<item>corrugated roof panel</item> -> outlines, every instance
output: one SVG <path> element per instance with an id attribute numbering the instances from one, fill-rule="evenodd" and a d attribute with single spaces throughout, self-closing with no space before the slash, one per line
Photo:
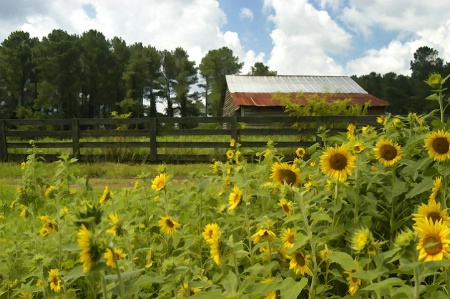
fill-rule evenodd
<path id="1" fill-rule="evenodd" d="M 273 93 L 280 92 L 285 93 L 298 92 L 325 93 L 323 92 L 338 93 L 354 93 L 367 94 L 367 92 L 363 89 L 354 81 L 350 77 L 342 76 L 262 76 L 228 75 L 226 76 L 228 87 L 231 93 L 238 92 L 265 93 Z"/>

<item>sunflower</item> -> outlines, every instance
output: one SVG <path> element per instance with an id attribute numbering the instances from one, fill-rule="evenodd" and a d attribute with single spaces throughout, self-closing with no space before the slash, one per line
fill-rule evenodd
<path id="1" fill-rule="evenodd" d="M 239 187 L 237 186 L 235 186 L 232 193 L 230 193 L 229 198 L 229 209 L 230 211 L 236 209 L 238 205 L 239 205 L 241 201 L 242 193 Z"/>
<path id="2" fill-rule="evenodd" d="M 427 204 L 422 203 L 418 208 L 418 210 L 417 214 L 412 215 L 415 222 L 417 223 L 424 220 L 425 219 L 427 219 L 432 222 L 437 222 L 442 221 L 444 225 L 450 226 L 450 218 L 447 214 L 447 209 L 441 210 L 441 206 L 439 202 L 438 204 L 434 199 L 430 199 Z"/>
<path id="3" fill-rule="evenodd" d="M 285 199 L 281 199 L 279 203 L 278 204 L 282 209 L 286 216 L 290 216 L 292 214 L 293 210 L 293 203 L 292 201 L 288 201 Z"/>
<path id="4" fill-rule="evenodd" d="M 230 143 L 230 147 L 234 147 L 235 145 L 235 139 L 233 138 L 231 138 Z"/>
<path id="5" fill-rule="evenodd" d="M 220 249 L 219 240 L 216 240 L 216 242 L 214 242 L 211 244 L 210 245 L 210 255 L 213 260 L 216 264 L 216 265 L 220 266 L 221 264 L 220 257 L 221 257 L 220 253 Z"/>
<path id="6" fill-rule="evenodd" d="M 289 255 L 287 256 L 290 260 L 290 265 L 289 269 L 293 269 L 295 274 L 298 275 L 299 273 L 303 275 L 307 274 L 311 274 L 311 271 L 309 267 L 310 263 L 310 255 L 306 254 L 300 250 L 296 250 L 296 251 Z"/>
<path id="7" fill-rule="evenodd" d="M 20 204 L 19 208 L 20 208 L 21 211 L 19 215 L 21 217 L 26 217 L 28 213 L 27 214 L 28 209 L 27 208 L 24 204 Z"/>
<path id="8" fill-rule="evenodd" d="M 330 248 L 329 250 L 326 244 L 325 247 L 325 248 L 319 251 L 319 256 L 322 261 L 326 261 L 330 258 L 329 257 L 333 251 Z"/>
<path id="9" fill-rule="evenodd" d="M 237 165 L 238 163 L 238 166 L 241 162 L 241 153 L 242 155 L 241 151 L 237 150 L 236 149 L 235 155 L 235 159 Z"/>
<path id="10" fill-rule="evenodd" d="M 187 283 L 183 283 L 183 284 L 184 285 L 177 290 L 178 296 L 175 298 L 182 299 L 187 299 L 186 295 L 187 293 L 189 297 L 194 295 L 201 291 L 200 290 L 200 289 L 196 287 L 189 287 Z"/>
<path id="11" fill-rule="evenodd" d="M 50 284 L 50 289 L 56 292 L 60 292 L 61 288 L 60 284 L 61 282 L 61 280 L 59 274 L 59 270 L 57 269 L 51 269 L 49 272 L 48 280 Z"/>
<path id="12" fill-rule="evenodd" d="M 146 259 L 145 268 L 150 268 L 153 264 L 153 247 L 151 247 L 148 252 L 146 256 Z"/>
<path id="13" fill-rule="evenodd" d="M 106 200 L 110 199 L 112 194 L 111 193 L 108 186 L 105 186 L 104 190 L 101 197 L 99 201 L 100 204 L 103 204 Z"/>
<path id="14" fill-rule="evenodd" d="M 292 248 L 294 245 L 295 241 L 295 237 L 296 233 L 289 228 L 285 229 L 283 229 L 282 236 L 279 238 L 281 239 L 283 243 L 283 247 L 288 248 Z"/>
<path id="15" fill-rule="evenodd" d="M 364 144 L 358 141 L 353 145 L 353 152 L 354 154 L 358 154 L 362 152 L 365 148 Z"/>
<path id="16" fill-rule="evenodd" d="M 354 124 L 350 123 L 347 127 L 347 139 L 350 140 L 350 141 L 355 139 L 355 135 L 356 127 Z"/>
<path id="17" fill-rule="evenodd" d="M 428 79 L 423 82 L 427 83 L 431 88 L 437 88 L 441 85 L 442 81 L 442 76 L 438 73 L 434 72 L 429 75 Z"/>
<path id="18" fill-rule="evenodd" d="M 219 224 L 213 223 L 212 224 L 208 224 L 206 225 L 203 233 L 202 232 L 203 237 L 208 244 L 211 244 L 216 240 L 220 238 L 220 229 L 218 225 Z"/>
<path id="19" fill-rule="evenodd" d="M 45 190 L 44 195 L 47 198 L 52 198 L 55 194 L 57 191 L 56 187 L 52 185 L 50 186 Z"/>
<path id="20" fill-rule="evenodd" d="M 260 229 L 250 237 L 254 240 L 253 243 L 256 244 L 262 239 L 267 240 L 272 240 L 276 239 L 276 236 L 274 232 L 268 229 Z"/>
<path id="21" fill-rule="evenodd" d="M 167 179 L 166 175 L 162 173 L 155 177 L 155 179 L 153 180 L 151 188 L 154 190 L 159 191 L 163 189 L 165 187 Z"/>
<path id="22" fill-rule="evenodd" d="M 162 231 L 167 234 L 170 235 L 176 234 L 175 233 L 177 228 L 180 227 L 180 224 L 178 223 L 169 216 L 163 216 L 159 221 L 159 225 Z"/>
<path id="23" fill-rule="evenodd" d="M 80 255 L 80 260 L 83 264 L 83 271 L 88 272 L 95 263 L 99 260 L 101 256 L 104 251 L 101 246 L 97 244 L 91 231 L 84 226 L 82 223 L 78 233 L 78 245 L 81 250 Z"/>
<path id="24" fill-rule="evenodd" d="M 428 133 L 425 137 L 424 143 L 430 157 L 436 161 L 443 162 L 450 159 L 450 133 L 442 130 L 432 132 Z"/>
<path id="25" fill-rule="evenodd" d="M 113 214 L 109 214 L 108 216 L 109 220 L 110 218 L 111 228 L 106 231 L 107 232 L 113 234 L 114 236 L 118 236 L 122 235 L 123 231 L 122 232 L 122 227 L 119 223 L 119 221 L 118 217 L 116 213 L 111 213 Z"/>
<path id="26" fill-rule="evenodd" d="M 290 165 L 284 162 L 284 163 L 277 162 L 272 165 L 271 170 L 271 174 L 270 178 L 273 179 L 276 184 L 277 185 L 281 185 L 284 183 L 294 186 L 298 186 L 300 182 L 300 170 L 294 165 Z"/>
<path id="27" fill-rule="evenodd" d="M 266 294 L 265 299 L 276 299 L 276 291 L 274 290 L 275 291 L 270 291 L 270 292 Z M 262 280 L 259 282 L 262 284 L 271 284 L 275 281 L 274 280 L 273 278 L 266 278 Z"/>
<path id="28" fill-rule="evenodd" d="M 350 154 L 343 145 L 339 147 L 330 147 L 324 152 L 321 154 L 320 161 L 322 172 L 328 176 L 337 180 L 344 181 L 348 178 L 346 177 L 351 174 L 351 168 L 355 168 L 355 161 L 356 157 Z"/>
<path id="29" fill-rule="evenodd" d="M 376 157 L 383 165 L 388 166 L 392 166 L 396 164 L 401 158 L 401 149 L 399 145 L 395 143 L 390 139 L 382 139 L 376 143 L 375 153 Z"/>
<path id="30" fill-rule="evenodd" d="M 419 252 L 419 261 L 436 261 L 441 260 L 444 258 L 450 258 L 450 254 L 448 253 L 450 241 L 450 229 L 441 221 L 434 222 L 428 220 L 430 219 L 426 219 L 418 223 L 413 228 L 419 233 L 420 239 L 418 244 L 416 248 Z"/>
<path id="31" fill-rule="evenodd" d="M 362 283 L 362 280 L 359 278 L 353 277 L 353 275 L 352 274 L 356 272 L 356 269 L 353 269 L 349 270 L 345 270 L 344 273 L 348 275 L 346 279 L 348 283 L 349 291 L 350 295 L 352 295 L 352 296 L 357 292 L 360 287 Z"/>
<path id="32" fill-rule="evenodd" d="M 441 184 L 442 179 L 441 175 L 434 180 L 434 182 L 431 195 L 430 194 L 429 200 L 436 200 Z"/>
<path id="33" fill-rule="evenodd" d="M 112 267 L 116 266 L 115 265 L 114 257 L 112 252 L 109 248 L 104 254 L 104 258 L 106 259 L 106 265 Z M 123 259 L 128 255 L 122 252 L 124 251 L 121 249 L 114 249 L 114 253 L 116 260 L 121 260 Z"/>
<path id="34" fill-rule="evenodd" d="M 295 153 L 297 157 L 302 158 L 305 156 L 306 152 L 306 150 L 302 147 L 300 147 L 296 149 Z"/>
<path id="35" fill-rule="evenodd" d="M 359 252 L 361 251 L 369 245 L 373 239 L 372 234 L 369 229 L 365 228 L 363 228 L 355 230 L 351 239 L 351 248 L 356 251 Z"/>
<path id="36" fill-rule="evenodd" d="M 26 166 L 26 164 L 27 163 L 23 162 L 21 164 L 21 170 L 24 171 Z"/>
<path id="37" fill-rule="evenodd" d="M 394 247 L 396 248 L 405 249 L 410 246 L 414 244 L 414 245 L 417 244 L 417 233 L 408 228 L 407 229 L 398 233 L 394 241 Z"/>
<path id="38" fill-rule="evenodd" d="M 234 155 L 233 151 L 231 150 L 227 150 L 226 155 L 228 159 L 232 159 Z"/>

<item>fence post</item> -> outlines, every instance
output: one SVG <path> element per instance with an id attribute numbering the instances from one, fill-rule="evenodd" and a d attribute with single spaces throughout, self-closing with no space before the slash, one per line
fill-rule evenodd
<path id="1" fill-rule="evenodd" d="M 6 139 L 5 120 L 0 120 L 0 161 L 5 162 L 7 162 L 8 158 L 7 147 Z"/>
<path id="2" fill-rule="evenodd" d="M 316 131 L 317 129 L 316 136 L 316 142 L 321 146 L 323 146 L 323 141 L 322 139 L 318 134 L 319 129 L 322 124 L 322 118 L 319 116 L 318 116 L 314 119 L 316 119 Z"/>
<path id="3" fill-rule="evenodd" d="M 72 142 L 72 156 L 77 159 L 81 158 L 80 157 L 79 138 L 79 123 L 78 119 L 74 118 L 71 121 Z"/>
<path id="4" fill-rule="evenodd" d="M 150 142 L 150 161 L 152 162 L 156 162 L 158 161 L 157 150 L 157 121 L 156 117 L 150 117 L 148 121 L 149 132 Z"/>
<path id="5" fill-rule="evenodd" d="M 238 126 L 237 117 L 235 116 L 233 117 L 231 117 L 230 124 L 231 138 L 235 140 L 237 142 L 239 141 L 238 136 Z"/>

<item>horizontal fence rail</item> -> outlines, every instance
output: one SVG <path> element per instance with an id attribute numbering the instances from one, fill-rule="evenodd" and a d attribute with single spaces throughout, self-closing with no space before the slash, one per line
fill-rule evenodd
<path id="1" fill-rule="evenodd" d="M 49 161 L 54 160 L 63 153 L 77 158 L 81 162 L 109 161 L 124 162 L 165 162 L 169 163 L 180 162 L 209 162 L 215 159 L 222 160 L 230 146 L 231 137 L 238 142 L 243 153 L 264 149 L 270 139 L 276 148 L 291 155 L 297 147 L 308 147 L 321 141 L 317 133 L 318 127 L 323 126 L 336 133 L 344 131 L 348 123 L 377 126 L 376 116 L 329 116 L 315 117 L 311 116 L 299 117 L 288 116 L 284 117 L 202 117 L 168 118 L 162 117 L 150 118 L 114 119 L 77 119 L 27 120 L 5 119 L 0 120 L 0 161 L 24 161 L 29 150 L 33 145 L 42 152 L 42 156 Z"/>

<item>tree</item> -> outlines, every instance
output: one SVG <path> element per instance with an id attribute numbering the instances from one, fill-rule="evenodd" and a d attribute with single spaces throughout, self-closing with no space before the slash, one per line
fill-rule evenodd
<path id="1" fill-rule="evenodd" d="M 172 92 L 173 81 L 176 75 L 176 67 L 173 55 L 173 53 L 165 49 L 162 53 L 162 68 L 161 68 L 163 87 L 164 85 L 164 90 L 163 94 L 166 99 L 167 106 L 166 111 L 168 117 L 174 117 L 173 97 L 172 99 L 173 90 Z"/>
<path id="2" fill-rule="evenodd" d="M 179 47 L 178 46 L 172 54 L 173 59 L 175 67 L 176 73 L 173 83 L 173 90 L 175 93 L 175 100 L 178 105 L 178 107 L 181 117 L 185 117 L 188 116 L 188 103 L 191 101 L 189 97 L 191 88 L 192 85 L 196 84 L 198 80 L 197 73 L 197 69 L 195 66 L 195 61 L 190 61 L 189 56 L 185 50 Z M 196 106 L 191 105 L 191 109 Z"/>
<path id="3" fill-rule="evenodd" d="M 258 76 L 275 76 L 277 75 L 277 71 L 273 71 L 269 70 L 269 67 L 265 65 L 261 62 L 256 62 L 251 68 L 249 75 Z"/>
<path id="4" fill-rule="evenodd" d="M 438 104 L 433 101 L 425 101 L 425 99 L 430 93 L 429 88 L 424 82 L 432 72 L 443 73 L 444 69 L 444 61 L 438 56 L 439 52 L 429 47 L 425 46 L 423 47 L 419 47 L 414 54 L 414 60 L 410 62 L 410 68 L 412 72 L 411 77 L 411 84 L 413 93 L 408 104 L 410 111 L 414 112 L 425 113 L 437 108 L 438 108 Z"/>
<path id="5" fill-rule="evenodd" d="M 9 37 L 2 42 L 0 49 L 0 87 L 3 94 L 2 99 L 6 102 L 2 103 L 4 116 L 11 118 L 16 117 L 15 110 L 23 106 L 30 110 L 33 105 L 33 102 L 37 95 L 37 74 L 35 65 L 33 61 L 32 52 L 33 47 L 39 42 L 36 38 L 30 38 L 28 33 L 21 31 L 15 31 L 9 35 Z"/>
<path id="6" fill-rule="evenodd" d="M 38 97 L 34 107 L 41 110 L 45 114 L 55 115 L 58 117 L 67 118 L 78 117 L 79 113 L 79 95 L 81 91 L 81 82 L 80 78 L 81 68 L 81 60 L 82 49 L 79 38 L 75 35 L 70 35 L 66 32 L 62 30 L 53 30 L 48 36 L 43 38 L 41 42 L 35 49 L 34 53 L 38 71 L 41 77 L 41 83 L 38 87 Z"/>
<path id="7" fill-rule="evenodd" d="M 111 46 L 103 34 L 95 30 L 90 30 L 87 32 L 83 33 L 80 39 L 80 43 L 83 51 L 81 56 L 82 66 L 81 72 L 82 80 L 82 93 L 83 103 L 86 107 L 84 116 L 91 118 L 100 116 L 105 117 L 109 116 L 114 105 L 115 88 L 118 84 L 110 79 L 114 69 L 112 67 L 114 58 L 110 52 Z"/>
<path id="8" fill-rule="evenodd" d="M 226 75 L 238 74 L 242 68 L 243 64 L 238 62 L 238 58 L 234 56 L 232 50 L 227 47 L 222 47 L 222 48 L 209 51 L 203 58 L 199 67 L 201 74 L 206 80 L 210 80 L 212 88 L 212 91 L 210 97 L 212 104 L 215 104 L 215 110 L 212 114 L 219 116 L 223 116 L 223 109 L 227 87 L 226 80 Z"/>

